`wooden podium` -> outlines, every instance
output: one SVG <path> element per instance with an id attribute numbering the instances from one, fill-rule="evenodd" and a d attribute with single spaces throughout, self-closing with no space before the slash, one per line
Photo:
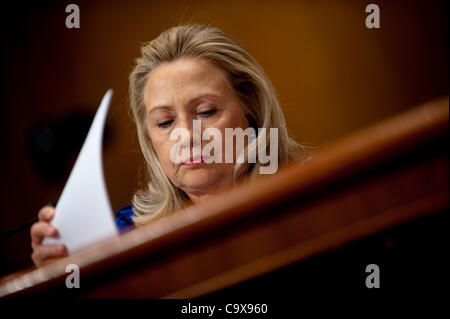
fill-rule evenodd
<path id="1" fill-rule="evenodd" d="M 284 269 L 291 269 L 289 275 L 281 276 L 287 285 L 300 271 L 292 271 L 293 266 L 312 259 L 319 268 L 321 263 L 319 256 L 337 252 L 344 247 L 429 216 L 447 216 L 449 204 L 449 160 L 448 156 L 449 102 L 446 96 L 337 140 L 312 153 L 309 160 L 282 167 L 277 174 L 260 178 L 246 185 L 241 185 L 211 201 L 187 208 L 175 214 L 79 251 L 65 258 L 38 268 L 11 274 L 0 281 L 0 296 L 70 296 L 88 298 L 186 298 L 213 295 L 226 290 L 231 294 L 243 290 L 256 292 L 268 277 Z M 67 264 L 77 264 L 80 268 L 81 287 L 77 289 L 66 289 Z M 431 234 L 439 233 L 439 222 L 426 231 Z M 420 237 L 421 222 L 414 225 Z M 313 275 L 314 265 L 307 270 Z M 303 271 L 303 278 L 309 276 Z"/>

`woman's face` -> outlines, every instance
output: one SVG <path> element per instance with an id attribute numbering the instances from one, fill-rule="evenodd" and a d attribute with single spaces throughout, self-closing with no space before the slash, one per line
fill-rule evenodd
<path id="1" fill-rule="evenodd" d="M 187 193 L 191 199 L 206 194 L 213 194 L 233 184 L 233 163 L 202 163 L 193 165 L 188 163 L 174 163 L 170 158 L 171 148 L 178 142 L 169 138 L 172 131 L 176 128 L 184 128 L 189 132 L 190 141 L 184 141 L 182 147 L 190 147 L 190 154 L 193 155 L 193 120 L 201 120 L 201 132 L 207 128 L 217 128 L 225 138 L 225 128 L 247 128 L 248 124 L 238 100 L 232 88 L 228 85 L 225 74 L 222 70 L 205 60 L 192 58 L 182 58 L 174 61 L 161 64 L 150 72 L 145 88 L 144 97 L 147 114 L 147 128 L 154 148 L 164 171 L 172 182 Z M 200 137 L 201 149 L 211 141 L 208 140 L 202 141 Z M 224 139 L 221 145 L 225 145 Z"/>

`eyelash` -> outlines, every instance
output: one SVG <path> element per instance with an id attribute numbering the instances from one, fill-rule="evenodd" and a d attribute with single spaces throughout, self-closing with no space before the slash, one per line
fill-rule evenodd
<path id="1" fill-rule="evenodd" d="M 196 114 L 201 115 L 207 117 L 211 116 L 216 113 L 217 110 L 215 109 L 210 109 L 202 112 L 200 112 Z"/>
<path id="2" fill-rule="evenodd" d="M 201 112 L 200 112 L 196 114 L 205 117 L 209 117 L 215 114 L 217 110 L 215 109 L 211 109 Z M 168 128 L 173 121 L 174 120 L 168 120 L 166 121 L 164 121 L 156 124 L 160 128 Z"/>
<path id="3" fill-rule="evenodd" d="M 158 127 L 161 128 L 166 128 L 174 121 L 172 120 L 167 120 L 169 121 L 164 121 L 157 124 Z"/>

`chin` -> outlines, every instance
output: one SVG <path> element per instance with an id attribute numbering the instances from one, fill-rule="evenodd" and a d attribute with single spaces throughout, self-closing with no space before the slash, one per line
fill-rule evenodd
<path id="1" fill-rule="evenodd" d="M 188 187 L 197 189 L 198 188 L 214 188 L 214 186 L 218 184 L 218 180 L 217 175 L 210 170 L 206 169 L 195 169 L 188 172 L 187 171 L 181 183 Z"/>

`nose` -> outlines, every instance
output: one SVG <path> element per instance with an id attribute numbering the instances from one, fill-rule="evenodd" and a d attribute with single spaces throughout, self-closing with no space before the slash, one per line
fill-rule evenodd
<path id="1" fill-rule="evenodd" d="M 195 149 L 201 147 L 201 136 L 202 128 L 201 121 L 192 119 L 193 118 L 185 117 L 184 118 L 180 118 L 178 122 L 176 127 L 186 130 L 188 134 L 184 134 L 181 136 L 181 140 L 179 140 L 180 147 L 183 148 Z"/>

